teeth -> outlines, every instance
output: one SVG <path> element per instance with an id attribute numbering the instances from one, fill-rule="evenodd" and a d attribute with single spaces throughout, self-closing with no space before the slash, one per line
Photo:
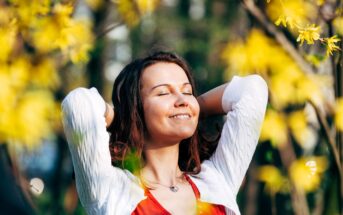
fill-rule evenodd
<path id="1" fill-rule="evenodd" d="M 176 115 L 171 118 L 182 119 L 187 119 L 191 117 L 187 114 L 178 114 L 180 115 Z"/>

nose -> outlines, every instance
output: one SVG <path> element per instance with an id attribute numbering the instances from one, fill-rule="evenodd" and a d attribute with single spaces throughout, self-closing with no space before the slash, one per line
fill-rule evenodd
<path id="1" fill-rule="evenodd" d="M 177 96 L 174 106 L 177 107 L 186 107 L 188 106 L 188 102 L 186 96 L 184 94 L 180 93 L 177 95 Z"/>

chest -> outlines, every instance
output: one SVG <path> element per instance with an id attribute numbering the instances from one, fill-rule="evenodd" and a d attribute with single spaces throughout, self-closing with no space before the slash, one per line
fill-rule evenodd
<path id="1" fill-rule="evenodd" d="M 148 197 L 154 201 L 156 205 L 158 205 L 170 214 L 176 215 L 191 214 L 196 214 L 197 200 L 197 194 L 195 193 L 190 185 L 181 185 L 183 186 L 179 186 L 179 190 L 177 192 L 173 192 L 168 189 L 169 188 L 165 189 L 151 190 L 150 189 Z"/>
<path id="2" fill-rule="evenodd" d="M 144 194 L 148 197 L 139 203 L 132 215 L 154 214 L 163 215 L 225 215 L 225 207 L 221 205 L 215 205 L 199 201 L 200 193 L 196 186 L 189 177 L 185 177 L 189 183 L 184 185 L 180 186 L 178 192 L 171 192 L 168 188 L 164 189 L 146 190 Z"/>

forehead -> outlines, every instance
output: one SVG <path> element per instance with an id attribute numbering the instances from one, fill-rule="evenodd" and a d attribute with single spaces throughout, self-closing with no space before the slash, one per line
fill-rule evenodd
<path id="1" fill-rule="evenodd" d="M 159 63 L 154 64 L 145 68 L 142 74 L 141 81 L 142 88 L 143 87 L 152 87 L 161 84 L 179 85 L 190 82 L 184 70 L 178 65 L 174 63 L 159 62 Z"/>

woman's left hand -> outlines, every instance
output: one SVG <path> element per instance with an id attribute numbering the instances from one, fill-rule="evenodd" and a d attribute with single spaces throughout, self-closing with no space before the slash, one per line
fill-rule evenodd
<path id="1" fill-rule="evenodd" d="M 106 107 L 106 110 L 104 115 L 106 123 L 106 128 L 108 128 L 111 124 L 113 120 L 115 115 L 113 107 L 107 103 L 105 103 Z"/>
<path id="2" fill-rule="evenodd" d="M 226 114 L 225 113 L 222 107 L 222 99 L 223 93 L 227 85 L 228 84 L 223 84 L 197 97 L 197 100 L 199 104 L 200 108 L 200 117 L 204 117 L 212 115 Z"/>

